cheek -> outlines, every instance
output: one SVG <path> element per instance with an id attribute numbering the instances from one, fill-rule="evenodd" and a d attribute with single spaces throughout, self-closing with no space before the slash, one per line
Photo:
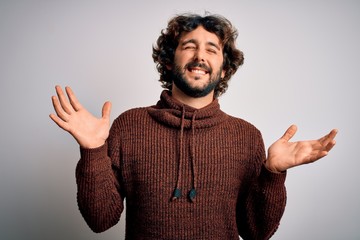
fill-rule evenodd
<path id="1" fill-rule="evenodd" d="M 217 61 L 212 62 L 212 66 L 214 71 L 216 68 L 216 71 L 222 70 L 221 74 L 222 78 L 225 73 L 225 70 L 224 72 L 223 67 L 224 63 L 222 57 L 220 60 L 220 58 L 216 60 Z"/>
<path id="2" fill-rule="evenodd" d="M 177 56 L 179 57 L 175 57 L 174 60 L 174 65 L 180 66 L 182 68 L 189 62 L 188 58 L 187 58 L 184 56 Z"/>
<path id="3" fill-rule="evenodd" d="M 180 52 L 176 51 L 175 50 L 174 60 L 174 64 L 178 64 L 177 65 L 182 61 L 182 55 L 178 53 Z"/>

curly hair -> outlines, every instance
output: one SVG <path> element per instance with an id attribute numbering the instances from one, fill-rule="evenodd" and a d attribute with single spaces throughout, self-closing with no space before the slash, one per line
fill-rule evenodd
<path id="1" fill-rule="evenodd" d="M 153 46 L 153 52 L 152 56 L 160 76 L 159 80 L 162 84 L 162 87 L 171 91 L 172 86 L 171 71 L 166 66 L 173 66 L 175 51 L 178 45 L 180 38 L 184 32 L 187 33 L 193 31 L 200 25 L 208 31 L 217 35 L 223 47 L 223 57 L 224 55 L 223 69 L 226 73 L 215 88 L 215 97 L 217 97 L 224 93 L 228 87 L 228 82 L 233 74 L 237 71 L 238 67 L 243 64 L 244 58 L 243 53 L 235 47 L 235 42 L 238 35 L 237 30 L 232 26 L 231 22 L 222 16 L 218 15 L 210 15 L 202 16 L 195 14 L 184 14 L 182 15 L 177 15 L 168 22 L 167 28 L 162 30 L 160 35 L 156 43 L 156 46 Z"/>

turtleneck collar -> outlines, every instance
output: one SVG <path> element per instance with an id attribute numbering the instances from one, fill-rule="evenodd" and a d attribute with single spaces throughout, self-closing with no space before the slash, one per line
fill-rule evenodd
<path id="1" fill-rule="evenodd" d="M 171 96 L 171 92 L 164 90 L 161 95 L 157 104 L 148 108 L 148 113 L 157 121 L 165 125 L 179 129 L 180 134 L 179 137 L 179 157 L 177 177 L 176 184 L 173 192 L 172 199 L 173 201 L 183 196 L 181 189 L 185 186 L 181 186 L 182 171 L 183 162 L 186 161 L 187 157 L 183 155 L 184 144 L 184 129 L 191 130 L 191 141 L 189 142 L 191 171 L 192 185 L 187 195 L 191 202 L 194 202 L 197 192 L 196 193 L 197 181 L 197 168 L 195 159 L 196 157 L 195 150 L 195 129 L 199 129 L 212 127 L 224 121 L 228 116 L 220 110 L 220 106 L 217 99 L 216 99 L 211 103 L 203 108 L 197 109 L 181 103 Z"/>
<path id="2" fill-rule="evenodd" d="M 206 128 L 214 126 L 220 123 L 226 119 L 227 115 L 220 110 L 220 106 L 217 99 L 214 99 L 214 101 L 208 105 L 200 109 L 197 109 L 190 106 L 184 104 L 173 98 L 170 91 L 164 90 L 161 94 L 160 99 L 157 104 L 153 106 L 148 108 L 149 114 L 156 120 L 161 123 L 172 127 L 180 128 L 183 123 L 185 129 L 195 128 L 196 129 Z"/>

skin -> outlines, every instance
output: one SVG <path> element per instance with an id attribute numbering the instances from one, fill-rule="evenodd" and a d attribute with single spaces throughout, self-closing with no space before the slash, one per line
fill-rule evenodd
<path id="1" fill-rule="evenodd" d="M 297 125 L 291 125 L 286 131 L 282 137 L 271 145 L 268 150 L 268 156 L 265 165 L 270 171 L 277 173 L 285 171 L 290 168 L 305 164 L 312 163 L 326 156 L 336 143 L 334 139 L 337 134 L 338 130 L 336 129 L 331 130 L 328 134 L 316 140 L 301 141 L 293 142 L 288 141 L 294 136 L 297 131 Z"/>
<path id="2" fill-rule="evenodd" d="M 52 96 L 52 101 L 56 114 L 50 114 L 50 118 L 61 128 L 71 134 L 82 148 L 96 148 L 102 146 L 105 142 L 109 135 L 111 103 L 107 102 L 103 105 L 101 118 L 96 118 L 83 107 L 77 99 L 70 87 L 65 87 L 66 95 L 60 86 L 55 87 L 57 96 Z M 215 75 L 220 72 L 223 59 L 222 47 L 219 40 L 215 34 L 208 32 L 202 27 L 198 27 L 193 31 L 182 36 L 175 52 L 175 64 L 183 68 L 183 78 L 191 87 L 198 88 L 203 88 L 213 80 Z M 285 131 L 284 135 L 271 145 L 268 150 L 268 156 L 264 164 L 267 169 L 275 173 L 280 173 L 285 171 L 290 168 L 314 162 L 326 156 L 335 144 L 335 137 L 338 131 L 335 129 L 331 130 L 328 134 L 316 140 L 290 142 L 290 139 L 294 136 L 297 131 L 296 125 L 292 125 Z M 174 98 L 183 103 L 198 109 L 206 106 L 212 102 L 214 98 L 214 90 L 205 96 L 201 97 L 190 97 L 183 92 L 173 83 L 172 94 Z M 213 69 L 212 75 L 200 68 L 188 69 L 183 67 L 191 61 L 195 61 L 200 62 Z M 224 76 L 224 71 L 219 75 Z M 166 66 L 170 69 L 174 66 Z"/>
<path id="3" fill-rule="evenodd" d="M 192 88 L 203 88 L 216 78 L 221 70 L 220 76 L 224 77 L 225 73 L 222 69 L 223 59 L 222 46 L 218 37 L 213 33 L 207 32 L 201 25 L 190 33 L 183 34 L 179 41 L 179 44 L 176 49 L 175 54 L 174 62 L 183 69 L 183 77 Z M 206 106 L 212 102 L 214 98 L 214 89 L 207 96 L 195 98 L 187 95 L 183 92 L 173 83 L 172 92 L 173 97 L 185 104 L 198 109 Z M 189 69 L 184 66 L 191 62 L 198 62 L 205 65 L 213 70 L 211 74 L 203 68 L 199 67 Z M 174 66 L 170 66 L 169 70 Z"/>
<path id="4" fill-rule="evenodd" d="M 52 96 L 52 101 L 56 114 L 50 114 L 50 118 L 61 128 L 71 134 L 82 148 L 96 148 L 102 146 L 105 142 L 109 135 L 110 125 L 110 121 L 111 103 L 106 101 L 103 106 L 101 118 L 97 118 L 87 111 L 79 102 L 70 87 L 65 87 L 67 98 L 60 86 L 56 86 L 55 89 L 58 96 Z"/>

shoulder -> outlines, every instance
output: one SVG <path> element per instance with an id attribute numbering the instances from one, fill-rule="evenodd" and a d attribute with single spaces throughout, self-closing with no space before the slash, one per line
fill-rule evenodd
<path id="1" fill-rule="evenodd" d="M 251 123 L 241 118 L 228 115 L 228 119 L 227 123 L 229 128 L 235 130 L 241 131 L 248 134 L 261 136 L 260 130 L 254 125 Z"/>
<path id="2" fill-rule="evenodd" d="M 124 124 L 126 125 L 136 123 L 143 120 L 148 116 L 148 114 L 146 110 L 148 108 L 144 107 L 140 107 L 138 108 L 134 108 L 127 110 L 119 115 L 116 119 L 115 119 L 113 124 L 118 124 L 122 125 Z"/>
<path id="3" fill-rule="evenodd" d="M 134 108 L 127 110 L 119 115 L 118 118 L 118 119 L 122 120 L 120 119 L 133 118 L 139 116 L 144 116 L 142 115 L 147 114 L 147 107 L 137 107 L 139 108 Z"/>
<path id="4" fill-rule="evenodd" d="M 110 135 L 115 135 L 113 136 L 121 135 L 134 132 L 138 132 L 145 128 L 149 127 L 149 121 L 151 121 L 145 107 L 138 107 L 140 108 L 135 108 L 127 110 L 122 113 L 113 121 L 110 132 Z"/>

